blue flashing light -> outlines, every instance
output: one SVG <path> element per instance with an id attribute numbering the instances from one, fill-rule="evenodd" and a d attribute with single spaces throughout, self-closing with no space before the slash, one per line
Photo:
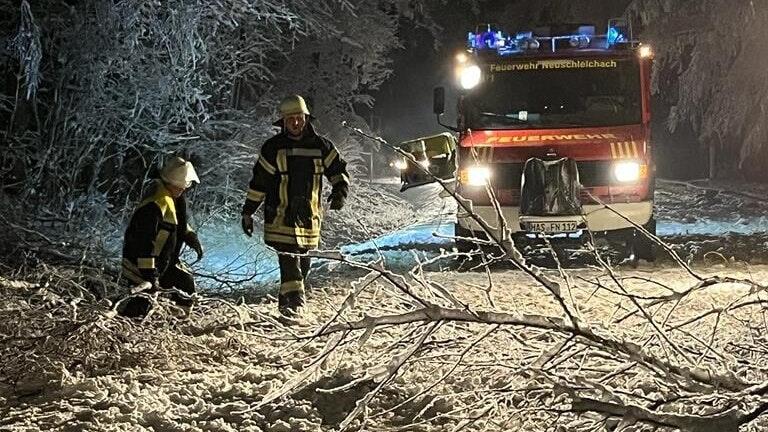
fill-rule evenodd
<path id="1" fill-rule="evenodd" d="M 582 25 L 584 26 L 579 26 L 577 34 L 581 36 L 594 37 L 596 33 L 596 29 L 594 25 Z"/>
<path id="2" fill-rule="evenodd" d="M 513 36 L 497 30 L 491 30 L 489 26 L 488 31 L 476 33 L 468 33 L 468 47 L 474 50 L 479 51 L 492 50 L 503 56 L 518 53 L 527 50 L 538 49 L 540 45 L 531 31 L 518 33 Z"/>
<path id="3" fill-rule="evenodd" d="M 498 30 L 496 31 L 492 30 L 489 26 L 487 31 L 483 32 L 473 33 L 472 32 L 468 33 L 468 37 L 467 41 L 469 47 L 475 50 L 495 50 L 504 48 L 507 44 L 507 37 L 503 32 Z"/>
<path id="4" fill-rule="evenodd" d="M 626 42 L 626 38 L 617 27 L 610 26 L 608 30 L 607 37 L 607 41 L 609 46 L 616 45 L 614 44 Z"/>
<path id="5" fill-rule="evenodd" d="M 630 42 L 626 34 L 631 33 L 623 20 L 610 20 L 607 35 L 597 35 L 595 25 L 580 25 L 575 33 L 555 36 L 538 37 L 531 31 L 527 31 L 509 34 L 495 28 L 491 25 L 487 25 L 473 32 L 467 32 L 467 47 L 472 51 L 494 51 L 499 55 L 503 56 L 537 50 L 545 43 L 551 45 L 552 51 L 556 51 L 559 41 L 565 41 L 570 47 L 578 49 L 598 48 L 593 42 L 599 38 L 605 38 L 607 43 L 600 48 L 609 49 L 618 44 Z"/>
<path id="6" fill-rule="evenodd" d="M 532 39 L 533 37 L 533 33 L 532 31 L 529 31 L 525 32 L 518 32 L 515 37 L 516 40 Z"/>

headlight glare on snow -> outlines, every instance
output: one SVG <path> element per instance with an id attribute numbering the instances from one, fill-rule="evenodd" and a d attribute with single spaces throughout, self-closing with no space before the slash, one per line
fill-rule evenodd
<path id="1" fill-rule="evenodd" d="M 617 162 L 613 167 L 613 173 L 616 180 L 622 183 L 627 183 L 639 181 L 643 176 L 644 166 L 635 161 L 624 161 L 622 162 Z"/>
<path id="2" fill-rule="evenodd" d="M 460 173 L 460 183 L 470 186 L 484 186 L 488 181 L 491 177 L 491 171 L 489 167 L 485 166 L 475 166 L 462 170 Z"/>

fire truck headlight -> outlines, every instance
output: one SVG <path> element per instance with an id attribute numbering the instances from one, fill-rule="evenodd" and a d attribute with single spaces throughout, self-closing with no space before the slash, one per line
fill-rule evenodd
<path id="1" fill-rule="evenodd" d="M 393 162 L 393 165 L 396 169 L 401 170 L 401 171 L 406 169 L 407 167 L 407 163 L 405 160 L 401 159 L 398 159 Z"/>
<path id="2" fill-rule="evenodd" d="M 626 183 L 638 181 L 642 176 L 642 167 L 640 163 L 632 161 L 617 162 L 612 169 L 616 180 L 622 183 Z"/>
<path id="3" fill-rule="evenodd" d="M 469 90 L 475 87 L 479 84 L 481 80 L 482 74 L 480 67 L 476 65 L 467 65 L 461 69 L 460 76 L 460 82 L 462 89 Z"/>
<path id="4" fill-rule="evenodd" d="M 474 166 L 461 171 L 459 181 L 463 184 L 471 186 L 485 186 L 488 181 L 491 177 L 491 171 L 489 167 L 483 166 Z"/>
<path id="5" fill-rule="evenodd" d="M 653 51 L 651 47 L 647 45 L 644 45 L 639 48 L 639 54 L 640 58 L 648 58 L 653 56 Z"/>

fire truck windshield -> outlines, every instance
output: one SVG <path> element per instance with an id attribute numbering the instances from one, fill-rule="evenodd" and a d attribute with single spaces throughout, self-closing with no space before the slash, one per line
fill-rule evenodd
<path id="1" fill-rule="evenodd" d="M 473 129 L 532 129 L 613 126 L 641 123 L 641 96 L 639 66 L 635 59 L 549 59 L 507 62 L 489 65 L 482 83 L 466 96 L 462 104 L 467 128 Z"/>

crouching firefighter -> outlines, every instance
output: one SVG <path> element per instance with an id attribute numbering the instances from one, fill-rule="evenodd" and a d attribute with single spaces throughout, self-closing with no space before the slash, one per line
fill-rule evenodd
<path id="1" fill-rule="evenodd" d="M 253 232 L 253 214 L 264 202 L 264 242 L 278 252 L 281 281 L 278 299 L 278 311 L 286 317 L 297 317 L 304 302 L 305 281 L 310 268 L 310 257 L 297 255 L 319 247 L 322 214 L 321 196 L 324 176 L 331 182 L 332 190 L 328 198 L 331 210 L 341 210 L 348 195 L 349 181 L 346 164 L 331 141 L 315 132 L 307 105 L 301 96 L 295 95 L 284 98 L 279 108 L 282 118 L 274 124 L 281 127 L 281 132 L 265 142 L 253 168 L 253 172 L 242 213 L 242 228 L 249 237 Z"/>
<path id="2" fill-rule="evenodd" d="M 203 249 L 197 235 L 188 224 L 187 213 L 187 204 L 183 193 L 194 183 L 200 183 L 192 163 L 178 157 L 172 157 L 162 169 L 160 177 L 151 184 L 133 214 L 125 233 L 123 250 L 122 271 L 124 278 L 136 287 L 149 281 L 150 288 L 137 295 L 124 300 L 120 313 L 132 317 L 147 315 L 152 303 L 146 295 L 162 289 L 173 290 L 171 297 L 179 306 L 188 307 L 192 304 L 191 295 L 195 293 L 195 283 L 192 275 L 179 259 L 182 246 L 184 242 L 196 252 L 198 260 L 203 257 Z"/>

